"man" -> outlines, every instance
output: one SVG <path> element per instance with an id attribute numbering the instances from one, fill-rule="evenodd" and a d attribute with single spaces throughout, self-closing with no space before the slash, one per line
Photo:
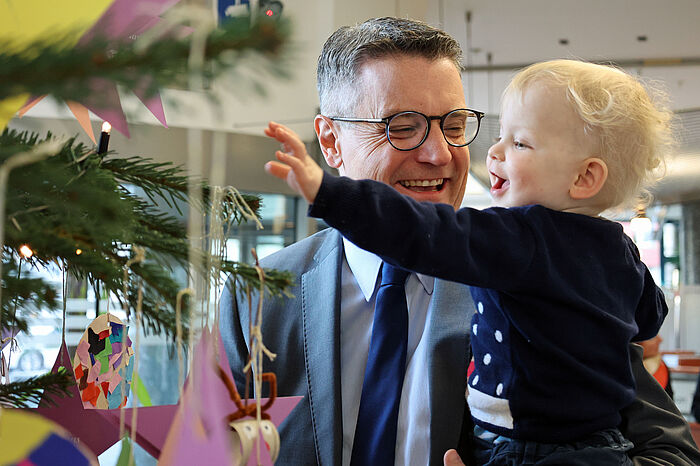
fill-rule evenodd
<path id="1" fill-rule="evenodd" d="M 698 380 L 693 399 L 691 408 L 691 412 L 694 417 L 696 422 L 700 423 L 700 374 Z"/>
<path id="2" fill-rule="evenodd" d="M 453 110 L 466 108 L 460 73 L 461 52 L 458 43 L 447 34 L 419 22 L 384 17 L 337 30 L 325 43 L 318 64 L 318 84 L 322 114 L 315 118 L 316 133 L 326 162 L 346 177 L 377 179 L 418 200 L 447 203 L 458 209 L 464 193 L 469 165 L 469 149 L 449 144 L 442 131 L 444 116 Z M 304 399 L 280 427 L 281 451 L 277 464 L 310 464 L 341 465 L 360 464 L 353 449 L 357 436 L 380 428 L 357 424 L 364 394 L 363 384 L 372 335 L 381 260 L 346 241 L 333 229 L 324 230 L 261 261 L 264 267 L 292 270 L 296 275 L 293 300 L 264 300 L 262 332 L 266 346 L 278 354 L 274 361 L 265 361 L 263 369 L 277 374 L 278 396 L 303 395 Z M 468 287 L 411 273 L 405 283 L 408 318 L 405 373 L 400 384 L 400 401 L 391 444 L 381 443 L 390 452 L 394 465 L 442 464 L 445 452 L 462 444 L 463 457 L 471 426 L 464 398 L 469 351 L 469 320 L 473 310 Z M 649 464 L 693 464 L 695 460 L 687 425 L 680 417 L 639 399 L 626 417 L 623 432 L 639 444 L 635 452 L 649 459 Z M 248 359 L 248 306 L 236 302 L 227 288 L 221 300 L 221 329 L 225 346 L 240 391 L 246 381 L 242 369 Z M 425 140 L 414 149 L 395 149 L 401 126 L 392 126 L 393 145 L 388 139 L 388 118 L 404 111 L 416 111 L 430 117 Z M 641 395 L 649 389 L 656 398 L 661 390 L 638 378 Z M 446 460 L 459 465 L 459 457 L 452 451 Z M 667 397 L 653 400 L 669 406 Z M 378 118 L 378 122 L 355 121 Z"/>
<path id="3" fill-rule="evenodd" d="M 659 333 L 651 339 L 639 342 L 643 350 L 643 363 L 646 369 L 662 387 L 671 399 L 673 399 L 673 390 L 671 380 L 671 373 L 662 358 L 659 348 L 663 339 Z"/>

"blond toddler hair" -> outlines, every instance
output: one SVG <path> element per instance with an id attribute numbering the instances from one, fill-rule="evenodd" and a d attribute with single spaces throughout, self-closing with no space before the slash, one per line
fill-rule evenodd
<path id="1" fill-rule="evenodd" d="M 645 85 L 638 79 L 615 67 L 574 60 L 561 59 L 537 63 L 526 68 L 516 75 L 503 93 L 503 101 L 522 94 L 533 83 L 542 83 L 560 87 L 566 92 L 566 97 L 582 120 L 584 133 L 589 137 L 597 139 L 598 155 L 608 166 L 608 177 L 599 195 L 608 209 L 645 206 L 652 200 L 648 189 L 665 174 L 666 160 L 674 143 L 672 127 L 672 113 L 668 108 L 666 94 L 657 86 Z"/>

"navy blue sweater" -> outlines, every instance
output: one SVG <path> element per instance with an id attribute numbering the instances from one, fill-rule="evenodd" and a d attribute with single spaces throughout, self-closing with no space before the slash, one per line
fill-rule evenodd
<path id="1" fill-rule="evenodd" d="M 628 342 L 648 339 L 656 335 L 667 312 L 664 296 L 640 258 L 637 248 L 618 223 L 600 218 L 551 210 L 538 205 L 480 210 L 465 208 L 456 211 L 448 204 L 420 203 L 381 183 L 326 176 L 308 215 L 321 218 L 358 246 L 379 255 L 383 260 L 412 271 L 470 285 L 477 311 L 472 317 L 471 343 L 476 367 L 468 379 L 468 401 L 475 423 L 489 430 L 509 437 L 544 442 L 568 442 L 605 428 L 616 427 L 620 421 L 619 411 L 634 399 L 635 391 L 628 350 Z"/>

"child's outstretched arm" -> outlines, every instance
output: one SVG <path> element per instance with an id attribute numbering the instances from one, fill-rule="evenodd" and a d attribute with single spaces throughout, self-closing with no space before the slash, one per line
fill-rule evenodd
<path id="1" fill-rule="evenodd" d="M 267 173 L 286 181 L 290 187 L 305 198 L 309 203 L 313 203 L 320 188 L 323 177 L 323 171 L 320 167 L 307 153 L 304 145 L 300 138 L 292 131 L 283 125 L 271 121 L 264 131 L 267 136 L 275 139 L 283 144 L 284 151 L 276 151 L 275 155 L 279 162 L 273 161 L 265 163 L 265 169 Z"/>

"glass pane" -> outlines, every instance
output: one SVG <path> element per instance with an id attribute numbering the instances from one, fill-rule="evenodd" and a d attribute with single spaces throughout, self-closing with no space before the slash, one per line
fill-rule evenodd
<path id="1" fill-rule="evenodd" d="M 231 229 L 228 235 L 227 244 L 227 254 L 233 254 L 232 250 L 237 249 L 237 260 L 249 263 L 255 262 L 250 249 L 255 248 L 259 259 L 293 243 L 296 239 L 296 206 L 297 198 L 280 194 L 271 194 L 249 193 L 261 196 L 260 220 L 264 229 L 257 229 L 253 222 L 244 223 Z"/>
<path id="2" fill-rule="evenodd" d="M 400 149 L 410 149 L 416 147 L 421 141 L 425 135 L 427 127 L 427 121 L 423 116 L 413 112 L 406 112 L 394 116 L 389 123 L 388 131 L 390 140 L 394 146 Z"/>

